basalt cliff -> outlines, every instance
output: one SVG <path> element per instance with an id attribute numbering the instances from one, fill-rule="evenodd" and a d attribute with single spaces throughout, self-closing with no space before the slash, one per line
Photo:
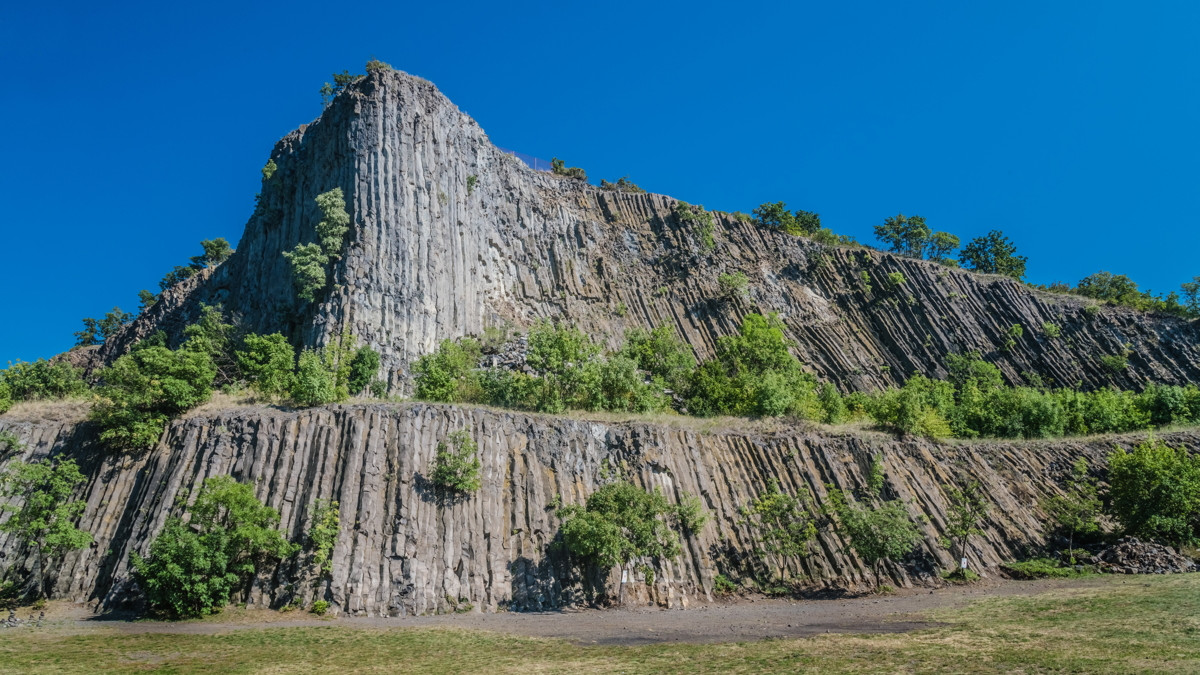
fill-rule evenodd
<path id="1" fill-rule="evenodd" d="M 92 356 L 91 367 L 110 361 L 156 329 L 177 337 L 205 304 L 220 304 L 256 333 L 282 332 L 297 346 L 318 346 L 345 330 L 383 355 L 380 374 L 395 395 L 409 392 L 411 362 L 441 341 L 505 325 L 521 330 L 542 318 L 568 321 L 616 346 L 630 327 L 673 326 L 702 358 L 750 312 L 777 312 L 804 367 L 847 391 L 894 386 L 914 372 L 943 377 L 946 354 L 979 349 L 1014 384 L 1032 379 L 1086 388 L 1200 381 L 1200 324 L 1037 291 L 1010 279 L 981 275 L 865 248 L 830 246 L 759 227 L 743 219 L 715 211 L 712 247 L 668 196 L 607 190 L 531 168 L 493 146 L 481 128 L 426 81 L 395 71 L 375 71 L 336 96 L 320 118 L 279 140 L 270 157 L 276 166 L 232 258 L 165 291 L 158 302 Z M 459 609 L 547 609 L 592 600 L 597 589 L 618 589 L 617 599 L 680 607 L 713 599 L 715 575 L 741 576 L 760 541 L 741 511 L 771 481 L 813 493 L 817 512 L 831 488 L 860 488 L 873 457 L 883 458 L 889 497 L 903 499 L 925 539 L 909 558 L 884 570 L 897 584 L 930 583 L 952 562 L 942 546 L 949 484 L 974 479 L 984 485 L 991 507 L 982 536 L 972 539 L 971 563 L 986 573 L 1044 543 L 1042 499 L 1060 492 L 1071 463 L 1082 456 L 1097 470 L 1114 446 L 1137 443 L 1136 436 L 1049 442 L 938 443 L 865 432 L 838 432 L 784 422 L 624 419 L 602 415 L 549 416 L 447 405 L 363 403 L 302 410 L 257 406 L 201 411 L 173 421 L 154 449 L 135 456 L 115 456 L 100 448 L 88 423 L 0 416 L 0 429 L 13 431 L 27 448 L 0 461 L 75 456 L 88 476 L 82 526 L 96 537 L 92 548 L 71 553 L 54 573 L 54 594 L 111 608 L 134 596 L 128 566 L 206 476 L 229 474 L 254 485 L 261 500 L 279 510 L 288 537 L 303 539 L 317 499 L 338 501 L 341 520 L 331 579 L 317 581 L 298 558 L 262 574 L 246 598 L 255 607 L 326 597 L 339 612 L 401 616 Z M 641 561 L 604 579 L 586 578 L 556 546 L 558 504 L 578 504 L 614 470 L 673 499 L 698 495 L 712 518 L 699 532 L 686 533 L 682 555 L 670 561 Z M 316 195 L 341 187 L 352 222 L 345 247 L 316 301 L 300 301 L 284 251 L 316 239 Z M 469 429 L 481 451 L 483 488 L 468 498 L 448 501 L 431 488 L 428 477 L 438 442 L 457 429 Z M 822 529 L 808 557 L 791 561 L 790 576 L 807 578 L 813 587 L 861 588 L 879 581 L 829 527 Z M 0 549 L 11 575 L 34 564 L 28 551 L 0 532 Z M 717 278 L 735 271 L 749 277 L 748 297 L 722 298 Z M 1162 435 L 1171 444 L 1197 449 L 1200 437 L 1192 431 Z M 1130 367 L 1117 373 L 1100 365 L 1109 354 L 1126 356 Z M 1040 329 L 1049 321 L 1061 327 L 1056 338 Z M 1025 330 L 1006 346 L 1014 324 Z"/>

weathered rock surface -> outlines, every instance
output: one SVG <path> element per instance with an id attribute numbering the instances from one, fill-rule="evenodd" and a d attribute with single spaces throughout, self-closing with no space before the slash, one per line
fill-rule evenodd
<path id="1" fill-rule="evenodd" d="M 956 480 L 980 480 L 992 505 L 983 536 L 972 538 L 971 563 L 985 573 L 1002 562 L 1023 557 L 1043 541 L 1038 499 L 1056 492 L 1078 456 L 1098 466 L 1115 445 L 1130 446 L 1137 436 L 1082 441 L 934 443 L 869 434 L 831 434 L 780 424 L 725 429 L 685 417 L 671 424 L 577 419 L 431 404 L 363 404 L 291 412 L 262 407 L 238 409 L 172 421 L 159 446 L 141 457 L 104 457 L 86 425 L 0 421 L 29 445 L 20 461 L 65 453 L 79 458 L 89 481 L 82 493 L 88 504 L 80 525 L 96 537 L 92 548 L 70 554 L 56 572 L 55 595 L 113 605 L 129 595 L 129 553 L 146 551 L 181 495 L 192 493 L 207 476 L 229 474 L 256 486 L 258 497 L 281 513 L 283 531 L 298 541 L 309 528 L 315 499 L 334 499 L 340 503 L 341 533 L 335 548 L 332 581 L 315 589 L 301 559 L 260 578 L 248 600 L 257 607 L 290 600 L 288 585 L 296 581 L 302 598 L 328 597 L 340 611 L 378 615 L 419 614 L 451 610 L 465 600 L 480 609 L 545 609 L 583 601 L 586 588 L 580 575 L 552 547 L 559 525 L 553 503 L 580 503 L 613 471 L 623 472 L 640 485 L 660 488 L 674 501 L 685 492 L 700 496 L 712 518 L 702 531 L 685 539 L 682 555 L 657 567 L 651 589 L 636 565 L 623 592 L 626 600 L 652 600 L 675 608 L 710 598 L 715 573 L 737 576 L 741 563 L 760 542 L 742 522 L 739 511 L 774 478 L 787 490 L 811 490 L 820 506 L 829 486 L 861 487 L 872 456 L 882 456 L 890 496 L 904 500 L 925 534 L 921 547 L 903 563 L 887 569 L 896 584 L 922 583 L 953 562 L 938 543 L 945 521 L 945 486 Z M 469 429 L 481 452 L 483 488 L 468 499 L 446 503 L 433 494 L 427 479 L 438 442 L 455 429 Z M 814 586 L 863 587 L 876 583 L 868 567 L 848 553 L 836 533 L 824 528 L 806 560 L 793 562 L 789 574 L 805 576 Z M 4 533 L 0 545 L 12 577 L 32 564 L 31 557 Z M 1197 449 L 1200 433 L 1180 432 L 1162 435 L 1168 443 Z"/>
<path id="2" fill-rule="evenodd" d="M 716 338 L 734 331 L 747 312 L 778 312 L 796 343 L 796 355 L 817 374 L 847 389 L 871 389 L 899 383 L 914 372 L 941 377 L 947 353 L 978 349 L 1015 384 L 1036 373 L 1048 384 L 1142 388 L 1147 382 L 1181 383 L 1200 380 L 1200 323 L 1108 307 L 1089 315 L 1083 299 L 1039 292 L 1005 278 L 984 276 L 871 250 L 834 247 L 766 230 L 726 214 L 715 214 L 715 251 L 703 252 L 695 228 L 674 215 L 675 200 L 667 196 L 603 191 L 575 180 L 534 171 L 492 145 L 481 128 L 426 81 L 396 71 L 373 73 L 338 96 L 320 118 L 281 139 L 271 154 L 279 169 L 263 186 L 261 204 L 247 224 L 236 253 L 227 262 L 169 290 L 154 307 L 102 350 L 101 360 L 110 360 L 159 327 L 175 334 L 197 314 L 200 302 L 223 304 L 258 332 L 282 331 L 297 344 L 318 345 L 344 328 L 383 353 L 382 375 L 396 391 L 405 389 L 409 363 L 444 339 L 481 332 L 485 326 L 525 326 L 542 317 L 567 319 L 616 346 L 629 326 L 674 325 L 702 357 L 711 354 Z M 354 222 L 344 257 L 333 267 L 331 284 L 316 303 L 298 302 L 283 251 L 315 240 L 316 194 L 341 186 Z M 751 300 L 720 301 L 718 274 L 743 271 L 751 280 Z M 1129 368 L 1111 373 L 1099 359 L 1128 353 Z M 1025 330 L 1012 349 L 1003 349 L 1007 332 L 1016 324 Z M 1061 326 L 1061 337 L 1049 338 L 1042 329 L 1047 321 Z M 893 289 L 885 279 L 897 271 L 906 281 Z"/>

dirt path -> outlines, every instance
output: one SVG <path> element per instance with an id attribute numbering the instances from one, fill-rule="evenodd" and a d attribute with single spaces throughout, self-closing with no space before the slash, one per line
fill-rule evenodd
<path id="1" fill-rule="evenodd" d="M 325 626 L 368 629 L 389 629 L 413 627 L 449 627 L 535 637 L 562 638 L 581 644 L 635 645 L 664 642 L 712 643 L 809 636 L 824 633 L 888 633 L 915 630 L 935 625 L 924 615 L 934 609 L 958 607 L 988 597 L 1031 595 L 1054 589 L 1102 584 L 1103 578 L 1083 580 L 987 581 L 968 586 L 952 586 L 939 589 L 903 589 L 892 595 L 842 599 L 796 600 L 749 598 L 692 607 L 686 610 L 664 610 L 655 608 L 589 609 L 534 613 L 481 613 L 399 618 L 363 617 L 319 618 L 309 615 L 233 609 L 210 619 L 184 622 L 135 621 L 93 616 L 84 607 L 68 605 L 54 607 L 43 629 L 72 633 L 111 629 L 124 633 L 213 634 L 250 629 Z"/>

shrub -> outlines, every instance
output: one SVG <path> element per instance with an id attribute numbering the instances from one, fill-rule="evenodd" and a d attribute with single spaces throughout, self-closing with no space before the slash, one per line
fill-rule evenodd
<path id="1" fill-rule="evenodd" d="M 157 443 L 168 419 L 208 400 L 217 371 L 207 352 L 189 349 L 187 344 L 175 352 L 159 345 L 139 349 L 119 358 L 110 366 L 100 371 L 99 378 L 102 384 L 96 389 L 99 399 L 89 416 L 101 429 L 100 440 L 113 449 L 134 450 L 148 448 Z"/>
<path id="2" fill-rule="evenodd" d="M 316 196 L 315 201 L 323 216 L 316 226 L 317 243 L 299 243 L 292 250 L 282 253 L 291 265 L 298 298 L 313 302 L 317 292 L 325 288 L 327 281 L 326 265 L 341 257 L 345 236 L 352 220 L 344 208 L 346 207 L 343 191 L 339 187 Z"/>
<path id="3" fill-rule="evenodd" d="M 13 401 L 10 386 L 0 377 L 0 414 L 7 412 L 12 407 Z"/>
<path id="4" fill-rule="evenodd" d="M 749 281 L 746 275 L 740 272 L 727 273 L 719 275 L 717 280 L 720 291 L 720 297 L 731 301 L 736 299 L 749 297 Z"/>
<path id="5" fill-rule="evenodd" d="M 297 370 L 290 389 L 290 398 L 298 405 L 305 407 L 323 405 L 346 399 L 346 392 L 339 390 L 336 370 L 331 368 L 324 349 L 316 350 L 306 348 L 299 354 Z"/>
<path id="6" fill-rule="evenodd" d="M 621 191 L 635 193 L 645 193 L 646 191 L 635 184 L 627 176 L 619 178 L 616 182 L 610 182 L 601 178 L 600 189 L 611 191 Z"/>
<path id="7" fill-rule="evenodd" d="M 617 354 L 607 359 L 599 368 L 599 399 L 592 401 L 590 406 L 616 412 L 635 412 L 642 413 L 665 410 L 669 402 L 662 392 L 662 381 L 647 383 L 639 371 L 637 362 L 625 355 Z"/>
<path id="8" fill-rule="evenodd" d="M 82 395 L 88 390 L 80 371 L 64 361 L 51 362 L 44 359 L 39 359 L 33 363 L 19 362 L 10 365 L 7 369 L 0 371 L 0 380 L 7 389 L 9 398 L 14 401 L 59 399 Z"/>
<path id="9" fill-rule="evenodd" d="M 72 499 L 76 489 L 87 481 L 72 459 L 59 461 L 43 460 L 29 463 L 15 462 L 0 476 L 0 497 L 10 501 L 0 505 L 0 514 L 9 513 L 9 517 L 0 524 L 0 531 L 12 534 L 15 539 L 33 547 L 37 553 L 35 589 L 39 599 L 45 595 L 46 571 L 50 564 L 68 551 L 83 548 L 93 541 L 90 534 L 76 528 L 74 524 L 86 508 L 86 501 Z"/>
<path id="10" fill-rule="evenodd" d="M 1112 373 L 1119 373 L 1128 369 L 1128 358 L 1123 354 L 1119 355 L 1105 355 L 1100 357 L 1100 362 L 1105 369 Z"/>
<path id="11" fill-rule="evenodd" d="M 1061 337 L 1061 329 L 1059 325 L 1048 321 L 1043 323 L 1043 334 L 1052 339 Z"/>
<path id="12" fill-rule="evenodd" d="M 691 205 L 686 202 L 678 201 L 675 206 L 675 214 L 682 224 L 688 225 L 694 230 L 702 252 L 707 254 L 715 248 L 715 221 L 713 215 L 701 205 Z"/>
<path id="13" fill-rule="evenodd" d="M 201 240 L 201 246 L 204 253 L 190 258 L 191 267 L 197 270 L 209 267 L 214 267 L 222 263 L 232 255 L 233 249 L 226 239 L 220 237 L 209 240 Z"/>
<path id="14" fill-rule="evenodd" d="M 332 553 L 339 534 L 340 516 L 339 505 L 337 501 L 329 501 L 318 499 L 313 504 L 312 524 L 308 533 L 308 541 L 312 551 L 311 561 L 320 576 L 328 577 L 332 571 Z"/>
<path id="15" fill-rule="evenodd" d="M 467 176 L 466 183 L 468 192 L 468 196 L 472 194 L 478 179 L 478 176 L 474 174 Z"/>
<path id="16" fill-rule="evenodd" d="M 944 546 L 957 553 L 955 560 L 965 559 L 970 536 L 982 534 L 980 527 L 989 510 L 981 485 L 976 481 L 959 487 L 946 488 L 947 504 Z M 967 569 L 959 567 L 959 573 L 964 580 L 970 580 Z"/>
<path id="17" fill-rule="evenodd" d="M 626 341 L 622 353 L 635 361 L 638 367 L 652 376 L 659 378 L 669 387 L 678 393 L 685 390 L 689 379 L 696 366 L 696 360 L 690 346 L 680 338 L 672 328 L 664 324 L 656 327 L 650 331 L 640 328 L 633 328 L 626 332 Z"/>
<path id="18" fill-rule="evenodd" d="M 893 290 L 906 283 L 906 279 L 902 272 L 892 272 L 887 275 L 888 286 Z"/>
<path id="19" fill-rule="evenodd" d="M 1000 230 L 992 230 L 987 234 L 973 240 L 965 246 L 960 254 L 960 260 L 963 265 L 980 272 L 1005 275 L 1019 280 L 1024 277 L 1028 257 L 1016 255 L 1016 247 Z"/>
<path id="20" fill-rule="evenodd" d="M 576 167 L 566 167 L 564 161 L 554 157 L 552 160 L 552 173 L 585 182 L 587 181 L 587 174 L 582 168 Z"/>
<path id="21" fill-rule="evenodd" d="M 902 503 L 898 501 L 887 501 L 876 507 L 850 500 L 841 491 L 833 490 L 830 494 L 830 502 L 851 548 L 874 570 L 877 580 L 881 578 L 880 566 L 885 560 L 897 561 L 912 551 L 921 539 L 921 534 Z"/>
<path id="22" fill-rule="evenodd" d="M 261 170 L 263 181 L 270 181 L 276 172 L 278 167 L 272 158 L 269 158 L 267 162 Z"/>
<path id="23" fill-rule="evenodd" d="M 1012 324 L 1005 334 L 1004 341 L 1001 347 L 1003 351 L 1010 352 L 1015 348 L 1018 340 L 1023 336 L 1024 330 L 1020 324 Z"/>
<path id="24" fill-rule="evenodd" d="M 1172 449 L 1160 440 L 1152 438 L 1135 447 L 1131 452 L 1119 448 L 1109 456 L 1109 499 L 1111 512 L 1130 535 L 1161 540 L 1176 546 L 1195 542 L 1200 530 L 1200 455 L 1190 455 L 1185 448 Z"/>
<path id="25" fill-rule="evenodd" d="M 275 510 L 265 506 L 256 498 L 252 486 L 238 483 L 228 475 L 205 479 L 191 509 L 191 518 L 186 523 L 179 517 L 169 518 L 164 528 L 151 544 L 148 556 L 144 558 L 136 552 L 130 554 L 134 577 L 145 594 L 152 612 L 174 618 L 194 617 L 217 612 L 228 603 L 236 590 L 254 577 L 260 565 L 292 555 L 298 548 L 287 542 L 276 528 L 280 517 Z"/>
<path id="26" fill-rule="evenodd" d="M 741 522 L 751 527 L 763 541 L 765 552 L 779 555 L 805 557 L 808 553 L 808 544 L 816 535 L 816 526 L 808 510 L 811 500 L 806 492 L 793 496 L 781 491 L 778 481 L 771 479 L 759 495 L 741 510 Z"/>
<path id="27" fill-rule="evenodd" d="M 908 256 L 921 258 L 932 233 L 923 217 L 915 215 L 910 217 L 899 214 L 895 216 L 886 218 L 883 224 L 875 226 L 874 231 L 876 238 L 888 246 L 889 250 Z"/>
<path id="28" fill-rule="evenodd" d="M 330 607 L 330 603 L 325 600 L 316 600 L 311 607 L 310 612 L 318 616 L 324 616 L 328 611 Z"/>
<path id="29" fill-rule="evenodd" d="M 797 236 L 806 235 L 813 235 L 822 230 L 820 217 L 818 213 L 802 210 L 798 210 L 793 213 L 789 212 L 784 201 L 783 202 L 765 203 L 753 210 L 754 219 L 759 225 Z"/>
<path id="30" fill-rule="evenodd" d="M 597 409 L 602 407 L 600 400 L 600 390 L 602 371 L 597 357 L 602 349 L 580 330 L 572 326 L 542 322 L 531 328 L 528 337 L 527 365 L 540 377 L 540 392 L 537 398 L 537 409 L 542 412 L 558 413 L 568 408 L 583 409 Z"/>
<path id="31" fill-rule="evenodd" d="M 100 320 L 89 318 L 83 319 L 84 329 L 75 333 L 76 346 L 90 346 L 104 343 L 108 339 L 113 336 L 126 324 L 133 320 L 133 314 L 121 311 L 119 307 L 115 307 Z"/>
<path id="32" fill-rule="evenodd" d="M 1064 567 L 1059 560 L 1047 558 L 1036 558 L 1025 561 L 1004 563 L 1001 567 L 1012 576 L 1019 579 L 1068 578 L 1080 576 L 1085 573 L 1068 566 Z"/>
<path id="33" fill-rule="evenodd" d="M 385 72 L 394 70 L 390 64 L 381 61 L 377 59 L 371 59 L 366 64 L 365 69 L 368 74 L 378 72 Z"/>
<path id="34" fill-rule="evenodd" d="M 283 255 L 291 265 L 297 296 L 303 300 L 312 301 L 316 299 L 316 293 L 324 288 L 327 282 L 325 265 L 329 261 L 318 243 L 298 244 L 290 251 L 284 251 Z"/>
<path id="35" fill-rule="evenodd" d="M 282 396 L 292 389 L 296 356 L 295 351 L 283 335 L 277 333 L 268 335 L 247 334 L 243 340 L 244 349 L 236 351 L 236 360 L 241 373 L 248 379 L 251 386 L 261 393 L 270 396 Z"/>
<path id="36" fill-rule="evenodd" d="M 464 338 L 457 341 L 444 339 L 436 352 L 420 357 L 413 366 L 416 397 L 423 400 L 439 402 L 474 402 L 480 392 L 479 379 L 475 370 L 481 355 L 480 345 L 474 339 Z"/>
<path id="37" fill-rule="evenodd" d="M 678 523 L 679 513 L 658 490 L 646 491 L 626 481 L 619 481 L 603 486 L 590 495 L 583 506 L 574 505 L 562 508 L 559 513 L 563 520 L 561 532 L 565 547 L 574 556 L 602 568 L 624 565 L 637 557 L 672 558 L 680 553 L 680 540 L 670 525 Z"/>
<path id="38" fill-rule="evenodd" d="M 354 394 L 358 394 L 365 390 L 374 378 L 380 366 L 380 354 L 369 347 L 364 345 L 359 347 L 354 353 L 349 365 L 350 370 L 348 384 L 349 391 Z"/>
<path id="39" fill-rule="evenodd" d="M 431 481 L 440 488 L 451 493 L 468 494 L 476 491 L 481 487 L 480 472 L 481 464 L 478 454 L 478 446 L 467 430 L 459 430 L 449 434 L 444 441 L 439 443 L 431 472 Z"/>
<path id="40" fill-rule="evenodd" d="M 718 595 L 730 595 L 738 591 L 738 585 L 729 578 L 723 574 L 718 574 L 714 577 L 713 584 L 713 591 Z"/>
<path id="41" fill-rule="evenodd" d="M 1042 505 L 1052 519 L 1055 526 L 1068 534 L 1068 549 L 1073 551 L 1077 536 L 1092 536 L 1098 534 L 1100 530 L 1097 519 L 1101 512 L 1102 504 L 1098 498 L 1095 484 L 1088 476 L 1087 461 L 1080 457 L 1074 465 L 1064 494 L 1050 497 L 1043 501 Z"/>

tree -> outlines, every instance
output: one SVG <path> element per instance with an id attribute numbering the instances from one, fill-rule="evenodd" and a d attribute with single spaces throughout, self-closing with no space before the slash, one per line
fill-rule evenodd
<path id="1" fill-rule="evenodd" d="M 687 387 L 687 382 L 696 366 L 696 359 L 690 346 L 680 338 L 675 330 L 668 325 L 662 324 L 650 331 L 640 328 L 631 328 L 626 334 L 626 344 L 622 352 L 635 361 L 640 369 L 660 379 L 669 387 L 677 392 L 681 392 Z"/>
<path id="2" fill-rule="evenodd" d="M 317 569 L 320 576 L 329 576 L 332 571 L 332 552 L 340 530 L 340 511 L 338 502 L 317 499 L 313 506 L 313 513 L 312 524 L 308 534 L 308 539 L 312 552 L 312 563 Z"/>
<path id="3" fill-rule="evenodd" d="M 1099 532 L 1097 517 L 1101 514 L 1102 504 L 1098 497 L 1095 482 L 1089 479 L 1087 462 L 1081 456 L 1074 465 L 1064 494 L 1052 496 L 1043 502 L 1043 507 L 1060 529 L 1068 533 L 1068 547 L 1072 564 L 1074 564 L 1074 540 L 1077 535 L 1087 535 Z"/>
<path id="4" fill-rule="evenodd" d="M 729 273 L 724 273 L 718 276 L 717 282 L 720 290 L 720 296 L 725 299 L 731 301 L 741 298 L 749 298 L 749 279 L 745 274 L 739 271 Z"/>
<path id="5" fill-rule="evenodd" d="M 911 257 L 921 258 L 931 235 L 931 231 L 923 217 L 915 215 L 907 218 L 902 213 L 886 219 L 882 225 L 875 226 L 874 230 L 876 238 L 888 245 L 889 250 Z"/>
<path id="6" fill-rule="evenodd" d="M 782 491 L 777 480 L 771 478 L 763 491 L 741 511 L 741 522 L 752 527 L 763 541 L 765 552 L 782 556 L 804 557 L 808 555 L 808 544 L 816 535 L 816 526 L 807 508 L 811 501 L 807 493 L 793 496 Z"/>
<path id="7" fill-rule="evenodd" d="M 822 229 L 819 213 L 802 210 L 797 210 L 794 214 L 789 212 L 784 202 L 763 203 L 752 212 L 755 219 L 759 225 L 794 235 L 805 235 L 810 236 L 817 233 Z"/>
<path id="8" fill-rule="evenodd" d="M 970 536 L 982 533 L 980 526 L 987 514 L 989 508 L 984 496 L 982 486 L 977 482 L 972 482 L 964 486 L 947 488 L 946 535 L 948 539 L 948 546 L 956 555 L 956 560 L 965 559 Z M 962 578 L 966 579 L 966 570 L 960 567 Z"/>
<path id="9" fill-rule="evenodd" d="M 380 354 L 364 344 L 356 350 L 350 362 L 350 371 L 348 385 L 350 393 L 357 395 L 367 388 L 375 378 L 381 363 Z"/>
<path id="10" fill-rule="evenodd" d="M 162 434 L 168 419 L 208 400 L 217 370 L 207 352 L 183 348 L 173 351 L 161 346 L 153 346 L 134 350 L 119 358 L 110 366 L 100 371 L 99 378 L 102 383 L 96 390 L 99 399 L 88 416 L 101 428 L 100 440 L 115 449 L 134 450 L 152 447 Z"/>
<path id="11" fill-rule="evenodd" d="M 346 210 L 346 204 L 342 189 L 338 187 L 316 196 L 315 201 L 323 216 L 322 220 L 317 223 L 316 230 L 318 241 L 329 262 L 340 258 L 345 236 L 349 229 L 351 219 Z"/>
<path id="12" fill-rule="evenodd" d="M 295 248 L 281 253 L 289 262 L 292 268 L 294 284 L 299 298 L 308 301 L 315 301 L 316 293 L 324 288 L 327 282 L 325 266 L 328 260 L 320 245 L 315 243 L 297 244 Z"/>
<path id="13" fill-rule="evenodd" d="M 152 611 L 175 618 L 185 618 L 218 612 L 231 598 L 234 592 L 256 574 L 260 565 L 292 555 L 299 548 L 288 542 L 276 528 L 279 521 L 279 513 L 258 500 L 251 485 L 239 483 L 229 476 L 217 476 L 205 479 L 191 509 L 189 521 L 172 516 L 151 545 L 148 556 L 144 558 L 135 551 L 131 555 L 134 576 L 145 595 Z"/>
<path id="14" fill-rule="evenodd" d="M 958 236 L 945 232 L 933 232 L 929 237 L 927 241 L 925 250 L 927 257 L 931 260 L 939 262 L 945 262 L 954 249 L 958 248 L 960 244 L 960 240 Z"/>
<path id="15" fill-rule="evenodd" d="M 203 240 L 201 243 L 204 253 L 199 256 L 190 257 L 191 266 L 197 270 L 209 267 L 214 267 L 220 264 L 230 257 L 234 251 L 226 239 L 218 237 L 210 240 Z"/>
<path id="16" fill-rule="evenodd" d="M 107 339 L 113 336 L 126 324 L 133 320 L 134 315 L 130 313 L 121 311 L 119 307 L 115 307 L 101 319 L 87 318 L 83 319 L 84 329 L 75 333 L 76 346 L 90 346 L 104 343 Z"/>
<path id="17" fill-rule="evenodd" d="M 171 271 L 167 273 L 159 283 L 160 289 L 164 291 L 182 281 L 192 277 L 196 274 L 197 270 L 195 267 L 187 266 L 175 266 Z"/>
<path id="18" fill-rule="evenodd" d="M 1181 285 L 1186 308 L 1194 316 L 1200 316 L 1200 276 L 1195 276 L 1191 282 L 1186 282 Z"/>
<path id="19" fill-rule="evenodd" d="M 885 501 L 877 507 L 851 500 L 842 491 L 834 490 L 830 492 L 831 504 L 849 544 L 867 564 L 871 565 L 877 580 L 882 578 L 880 567 L 883 562 L 899 560 L 913 550 L 922 537 L 903 504 L 897 500 Z"/>
<path id="20" fill-rule="evenodd" d="M 282 396 L 291 389 L 296 358 L 295 350 L 283 335 L 276 333 L 268 335 L 247 334 L 243 340 L 243 349 L 235 352 L 238 368 L 256 390 L 268 396 Z"/>
<path id="21" fill-rule="evenodd" d="M 1186 448 L 1173 449 L 1160 440 L 1152 438 L 1135 447 L 1131 452 L 1119 448 L 1109 456 L 1109 500 L 1112 513 L 1130 535 L 1161 540 L 1176 546 L 1193 543 L 1200 532 L 1200 455 L 1190 455 Z"/>
<path id="22" fill-rule="evenodd" d="M 671 526 L 680 527 L 680 512 L 658 490 L 648 491 L 623 480 L 602 486 L 590 495 L 583 506 L 575 505 L 560 509 L 559 514 L 563 521 L 561 529 L 564 546 L 575 556 L 604 569 L 626 565 L 635 558 L 648 557 L 659 559 L 676 557 L 680 551 L 680 538 Z"/>
<path id="23" fill-rule="evenodd" d="M 339 392 L 336 369 L 330 367 L 325 349 L 315 350 L 306 348 L 299 353 L 297 370 L 291 386 L 290 395 L 294 403 L 301 406 L 317 406 L 344 400 L 345 396 Z"/>
<path id="24" fill-rule="evenodd" d="M 1084 278 L 1077 284 L 1076 292 L 1082 295 L 1118 304 L 1135 304 L 1141 294 L 1138 289 L 1138 285 L 1126 275 L 1115 275 L 1106 271 L 1101 271 Z"/>
<path id="25" fill-rule="evenodd" d="M 152 291 L 144 289 L 138 292 L 139 302 L 138 311 L 139 315 L 144 314 L 157 302 L 158 298 Z"/>
<path id="26" fill-rule="evenodd" d="M 92 536 L 73 525 L 87 507 L 84 500 L 72 500 L 75 490 L 87 480 L 73 460 L 54 461 L 45 459 L 32 463 L 16 462 L 0 478 L 0 497 L 19 502 L 19 507 L 11 501 L 0 506 L 0 512 L 10 513 L 9 518 L 0 524 L 0 531 L 12 533 L 19 540 L 34 547 L 37 553 L 36 590 L 38 599 L 45 596 L 46 571 L 50 563 L 67 552 L 85 547 L 92 542 Z"/>
<path id="27" fill-rule="evenodd" d="M 577 167 L 566 167 L 564 160 L 554 157 L 551 162 L 553 174 L 564 176 L 586 182 L 587 180 L 587 175 L 584 169 Z"/>
<path id="28" fill-rule="evenodd" d="M 974 239 L 963 248 L 959 258 L 963 265 L 980 272 L 1005 275 L 1019 280 L 1024 277 L 1028 257 L 1016 255 L 1016 247 L 1000 230 L 992 230 L 986 235 Z"/>
<path id="29" fill-rule="evenodd" d="M 325 288 L 327 281 L 326 265 L 340 257 L 351 219 L 345 208 L 346 207 L 343 191 L 339 187 L 316 196 L 315 201 L 324 216 L 316 227 L 318 243 L 298 243 L 293 249 L 282 254 L 292 267 L 293 277 L 298 297 L 303 300 L 315 301 L 317 292 Z"/>
<path id="30" fill-rule="evenodd" d="M 445 491 L 463 496 L 476 491 L 481 487 L 480 475 L 481 464 L 478 454 L 478 446 L 466 429 L 450 433 L 443 442 L 439 442 L 431 473 L 432 482 Z"/>
<path id="31" fill-rule="evenodd" d="M 445 339 L 436 352 L 421 356 L 413 366 L 415 397 L 422 400 L 440 402 L 471 402 L 471 396 L 479 390 L 478 376 L 475 371 L 482 352 L 477 341 L 471 338 L 464 338 L 458 341 Z"/>
<path id="32" fill-rule="evenodd" d="M 64 360 L 50 361 L 40 359 L 31 363 L 19 361 L 0 371 L 0 380 L 7 386 L 8 394 L 13 401 L 48 400 L 65 398 L 83 395 L 87 390 L 87 386 L 82 377 L 82 372 Z"/>

